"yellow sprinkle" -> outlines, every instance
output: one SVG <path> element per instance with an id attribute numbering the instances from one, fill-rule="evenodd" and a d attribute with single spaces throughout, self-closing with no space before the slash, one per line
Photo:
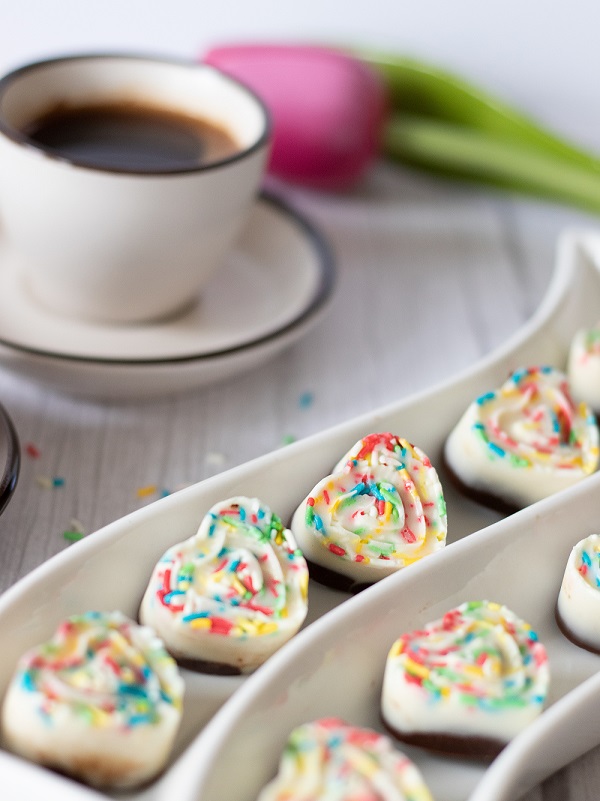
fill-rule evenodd
<path id="1" fill-rule="evenodd" d="M 393 657 L 398 656 L 402 654 L 404 649 L 403 643 L 401 640 L 397 640 L 392 646 L 389 653 L 389 657 Z"/>
<path id="2" fill-rule="evenodd" d="M 96 707 L 91 707 L 87 708 L 92 719 L 92 725 L 95 727 L 104 727 L 109 723 L 110 719 L 110 715 L 106 712 Z"/>
<path id="3" fill-rule="evenodd" d="M 274 632 L 278 630 L 278 624 L 271 622 L 261 622 L 257 624 L 257 635 L 266 635 Z"/>
<path id="4" fill-rule="evenodd" d="M 364 753 L 360 753 L 358 749 L 352 753 L 352 765 L 359 775 L 368 778 L 370 778 L 376 774 L 379 770 L 378 762 L 368 757 Z"/>
<path id="5" fill-rule="evenodd" d="M 237 576 L 233 576 L 231 580 L 232 587 L 241 595 L 244 595 L 247 591 L 247 589 L 242 583 Z"/>
<path id="6" fill-rule="evenodd" d="M 137 497 L 140 498 L 147 497 L 156 493 L 157 491 L 157 485 L 147 485 L 137 489 Z"/>
<path id="7" fill-rule="evenodd" d="M 211 625 L 211 622 L 209 618 L 193 618 L 189 623 L 190 627 L 196 629 L 210 629 Z"/>
<path id="8" fill-rule="evenodd" d="M 415 662 L 410 658 L 410 657 L 406 657 L 405 666 L 408 672 L 419 677 L 420 678 L 424 679 L 428 678 L 430 671 L 426 667 Z"/>

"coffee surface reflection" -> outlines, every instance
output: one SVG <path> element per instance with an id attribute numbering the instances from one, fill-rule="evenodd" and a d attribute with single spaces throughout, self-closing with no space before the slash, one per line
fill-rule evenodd
<path id="1" fill-rule="evenodd" d="M 35 144 L 57 157 L 85 166 L 105 170 L 140 172 L 176 172 L 189 170 L 233 156 L 240 148 L 231 133 L 208 120 L 163 108 L 131 103 L 113 103 L 107 104 L 71 107 L 62 104 L 29 124 L 22 132 Z"/>

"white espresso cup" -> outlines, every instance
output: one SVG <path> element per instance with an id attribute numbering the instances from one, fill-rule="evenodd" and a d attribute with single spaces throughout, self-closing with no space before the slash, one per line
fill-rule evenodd
<path id="1" fill-rule="evenodd" d="M 85 319 L 113 323 L 145 321 L 171 315 L 197 299 L 207 281 L 215 274 L 241 229 L 261 183 L 267 157 L 270 132 L 268 114 L 262 102 L 247 88 L 210 66 L 134 56 L 86 55 L 42 61 L 18 69 L 0 80 L 0 238 L 12 268 L 18 271 L 34 299 L 53 311 Z"/>

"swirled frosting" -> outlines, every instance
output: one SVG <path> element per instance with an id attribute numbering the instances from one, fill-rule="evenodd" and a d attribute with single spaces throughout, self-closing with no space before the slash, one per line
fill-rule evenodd
<path id="1" fill-rule="evenodd" d="M 574 337 L 570 347 L 567 373 L 574 397 L 578 400 L 587 403 L 595 412 L 600 412 L 600 323 L 592 328 L 579 330 Z"/>
<path id="2" fill-rule="evenodd" d="M 89 612 L 64 621 L 49 641 L 31 650 L 21 658 L 3 703 L 2 722 L 4 739 L 9 748 L 20 755 L 75 776 L 90 784 L 113 788 L 132 787 L 148 780 L 162 769 L 169 755 L 181 718 L 183 684 L 177 666 L 153 631 L 138 625 L 120 613 Z"/>
<path id="3" fill-rule="evenodd" d="M 336 719 L 321 719 L 298 727 L 291 734 L 281 757 L 278 776 L 260 793 L 258 801 L 332 801 L 357 801 L 361 799 L 385 799 L 389 801 L 432 801 L 432 797 L 419 771 L 411 760 L 393 747 L 388 738 L 372 730 L 353 726 Z"/>
<path id="4" fill-rule="evenodd" d="M 401 739 L 410 739 L 414 734 L 446 735 L 452 738 L 484 738 L 498 744 L 498 750 L 540 714 L 548 692 L 549 674 L 547 654 L 532 628 L 504 606 L 486 601 L 466 602 L 423 628 L 403 635 L 393 644 L 386 663 L 382 693 L 381 711 L 384 722 Z"/>
<path id="5" fill-rule="evenodd" d="M 594 534 L 579 541 L 572 549 L 567 562 L 558 597 L 557 612 L 561 628 L 565 634 L 579 645 L 595 652 L 600 652 L 600 535 Z"/>
<path id="6" fill-rule="evenodd" d="M 447 525 L 446 508 L 442 489 L 436 470 L 423 452 L 406 440 L 389 433 L 376 433 L 363 438 L 336 464 L 332 473 L 317 484 L 295 512 L 291 526 L 301 548 L 309 561 L 355 580 L 369 583 L 380 579 L 443 547 L 446 539 Z"/>
<path id="7" fill-rule="evenodd" d="M 225 666 L 244 672 L 252 671 L 300 629 L 307 613 L 308 569 L 304 558 L 291 533 L 271 510 L 257 499 L 235 497 L 214 505 L 203 519 L 197 533 L 189 539 L 170 548 L 156 565 L 141 604 L 140 619 L 158 632 L 176 659 Z"/>
<path id="8" fill-rule="evenodd" d="M 533 367 L 515 371 L 499 389 L 483 394 L 470 405 L 446 441 L 445 460 L 459 481 L 471 490 L 494 497 L 513 507 L 521 508 L 576 483 L 598 469 L 599 435 L 595 418 L 586 404 L 573 402 L 565 374 L 551 367 Z"/>

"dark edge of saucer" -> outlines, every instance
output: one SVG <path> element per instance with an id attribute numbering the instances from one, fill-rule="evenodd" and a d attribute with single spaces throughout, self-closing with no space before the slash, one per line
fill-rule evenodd
<path id="1" fill-rule="evenodd" d="M 380 718 L 386 730 L 397 740 L 410 746 L 414 746 L 440 755 L 455 758 L 463 758 L 488 763 L 495 759 L 505 747 L 507 743 L 497 739 L 488 737 L 471 735 L 461 735 L 442 732 L 416 733 L 401 732 L 388 724 L 382 714 Z"/>
<path id="2" fill-rule="evenodd" d="M 0 404 L 0 435 L 5 440 L 6 448 L 6 459 L 5 464 L 1 467 L 2 473 L 0 476 L 0 513 L 3 511 L 12 496 L 16 486 L 20 470 L 20 446 L 18 436 L 15 428 L 5 408 Z"/>
<path id="3" fill-rule="evenodd" d="M 592 645 L 588 643 L 574 634 L 561 617 L 558 607 L 558 600 L 555 606 L 555 619 L 558 627 L 563 636 L 576 646 L 587 651 L 600 656 L 600 647 Z"/>

